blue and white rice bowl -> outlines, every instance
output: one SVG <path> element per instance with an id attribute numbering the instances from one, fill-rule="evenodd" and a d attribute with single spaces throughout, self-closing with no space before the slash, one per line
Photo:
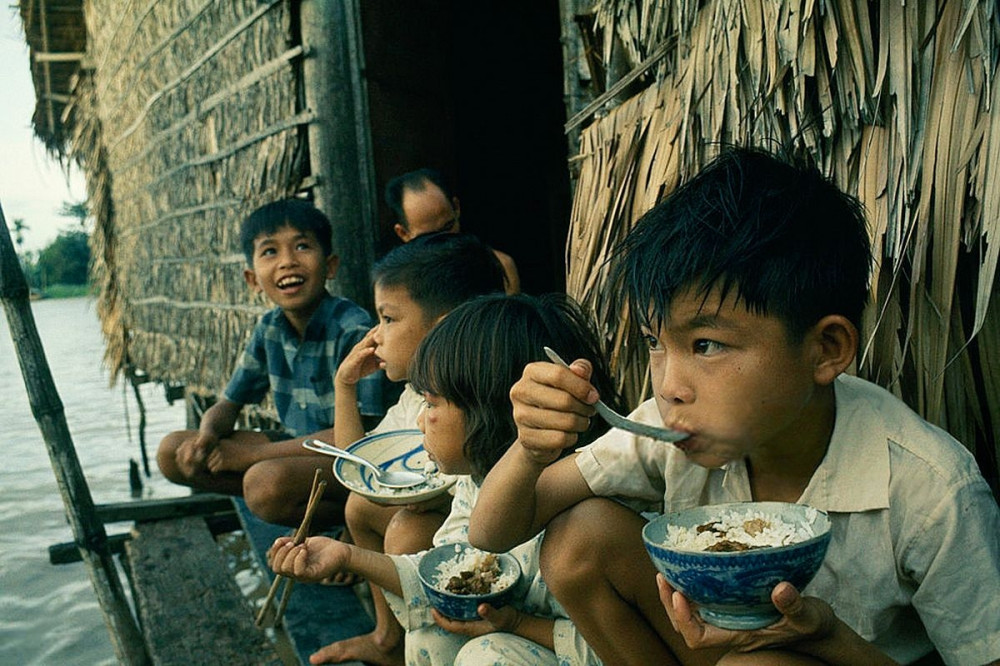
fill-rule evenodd
<path id="1" fill-rule="evenodd" d="M 379 433 L 367 436 L 349 445 L 346 450 L 372 462 L 381 469 L 391 471 L 406 471 L 425 474 L 427 482 L 408 488 L 387 488 L 378 484 L 371 471 L 355 463 L 340 458 L 331 463 L 334 476 L 345 487 L 374 502 L 387 505 L 403 505 L 423 502 L 446 492 L 455 484 L 457 477 L 439 473 L 423 447 L 423 433 L 417 429 L 405 429 Z"/>
<path id="2" fill-rule="evenodd" d="M 507 553 L 496 553 L 501 574 L 493 584 L 490 592 L 485 594 L 458 594 L 448 591 L 446 587 L 451 577 L 473 568 L 475 564 L 490 553 L 476 549 L 467 543 L 456 543 L 435 547 L 424 554 L 418 565 L 418 575 L 424 589 L 434 608 L 447 617 L 462 621 L 479 620 L 478 606 L 485 602 L 496 608 L 504 606 L 515 597 L 523 573 L 516 557 Z"/>
<path id="3" fill-rule="evenodd" d="M 781 617 L 770 598 L 773 589 L 780 581 L 787 581 L 801 591 L 812 579 L 821 566 L 830 542 L 830 520 L 826 513 L 805 505 L 777 502 L 747 502 L 702 506 L 662 515 L 647 523 L 642 532 L 644 544 L 656 568 L 672 586 L 698 605 L 698 612 L 706 622 L 726 629 L 749 630 L 771 625 Z M 713 552 L 704 550 L 714 537 L 753 546 L 749 549 L 732 552 Z M 749 524 L 751 534 L 741 527 Z"/>

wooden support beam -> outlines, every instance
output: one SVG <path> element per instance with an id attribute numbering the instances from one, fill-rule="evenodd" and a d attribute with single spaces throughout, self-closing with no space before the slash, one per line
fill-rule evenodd
<path id="1" fill-rule="evenodd" d="M 0 293 L 32 412 L 42 434 L 75 541 L 86 546 L 81 552 L 107 625 L 113 647 L 119 662 L 132 665 L 149 664 L 149 658 L 124 591 L 103 525 L 97 518 L 93 500 L 79 461 L 65 417 L 64 409 L 52 377 L 28 299 L 28 286 L 20 267 L 3 212 L 0 207 Z"/>
<path id="2" fill-rule="evenodd" d="M 189 516 L 199 516 L 235 511 L 230 496 L 206 493 L 176 498 L 115 503 L 96 505 L 97 516 L 104 524 L 116 522 L 133 521 L 139 522 L 159 520 Z"/>
<path id="3" fill-rule="evenodd" d="M 49 563 L 53 565 L 60 565 L 81 562 L 83 558 L 80 552 L 80 548 L 78 544 L 74 542 L 65 542 L 48 546 Z M 120 555 L 125 552 L 125 544 L 132 536 L 127 533 L 120 533 L 108 536 L 107 543 L 109 551 L 114 555 Z"/>
<path id="4" fill-rule="evenodd" d="M 377 225 L 376 214 L 377 198 L 365 83 L 362 74 L 364 70 L 364 55 L 361 40 L 359 0 L 303 0 L 300 4 L 300 22 L 303 46 L 309 55 L 303 61 L 303 90 L 307 109 L 317 115 L 307 129 L 312 174 L 316 179 L 315 204 L 331 218 L 335 246 L 340 257 L 340 269 L 331 289 L 365 307 L 371 307 L 372 296 L 368 273 L 374 258 Z"/>
<path id="5" fill-rule="evenodd" d="M 230 501 L 227 512 L 215 514 L 205 515 L 205 522 L 211 534 L 215 536 L 241 529 L 241 523 Z M 65 542 L 52 545 L 48 547 L 49 560 L 50 564 L 57 565 L 68 564 L 82 561 L 79 544 L 75 542 Z M 120 555 L 125 552 L 125 544 L 133 536 L 129 533 L 120 533 L 108 536 L 107 542 L 110 552 L 114 555 Z M 171 516 L 164 519 L 171 519 Z"/>
<path id="6" fill-rule="evenodd" d="M 82 61 L 86 54 L 81 52 L 46 52 L 35 52 L 33 55 L 35 61 L 41 63 L 56 63 L 75 62 Z"/>
<path id="7" fill-rule="evenodd" d="M 41 61 L 43 70 L 46 113 L 48 125 L 48 131 L 53 135 L 57 135 L 55 124 L 55 115 L 51 95 L 53 95 L 51 70 L 48 62 Z M 49 44 L 47 13 L 47 5 L 46 0 L 40 0 L 40 16 L 39 16 L 43 50 L 48 52 Z"/>
<path id="8" fill-rule="evenodd" d="M 624 89 L 643 74 L 665 56 L 676 41 L 676 37 L 670 37 L 653 49 L 652 54 L 631 71 L 620 79 L 610 88 L 565 123 L 564 129 L 567 134 L 587 119 L 603 106 L 614 99 Z"/>

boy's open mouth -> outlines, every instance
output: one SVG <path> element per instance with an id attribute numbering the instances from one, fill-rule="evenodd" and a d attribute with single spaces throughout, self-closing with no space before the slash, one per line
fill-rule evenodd
<path id="1" fill-rule="evenodd" d="M 276 286 L 280 289 L 288 289 L 300 286 L 305 283 L 305 279 L 300 276 L 288 276 L 277 280 Z"/>

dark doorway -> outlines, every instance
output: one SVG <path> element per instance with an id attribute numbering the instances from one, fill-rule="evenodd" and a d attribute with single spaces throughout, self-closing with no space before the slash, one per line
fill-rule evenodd
<path id="1" fill-rule="evenodd" d="M 462 206 L 462 227 L 516 259 L 524 292 L 563 291 L 565 266 L 564 249 L 570 209 L 570 191 L 564 121 L 562 60 L 558 0 L 547 0 L 529 3 L 465 2 L 458 0 L 367 0 L 360 4 L 376 186 L 380 195 L 387 181 L 400 173 L 425 166 L 439 169 L 452 181 Z M 398 242 L 392 231 L 393 218 L 390 210 L 379 200 L 380 253 Z"/>

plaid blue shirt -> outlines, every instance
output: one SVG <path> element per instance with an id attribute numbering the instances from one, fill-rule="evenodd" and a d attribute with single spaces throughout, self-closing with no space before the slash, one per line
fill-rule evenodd
<path id="1" fill-rule="evenodd" d="M 368 313 L 352 301 L 328 294 L 310 319 L 302 341 L 279 307 L 266 312 L 255 326 L 250 340 L 224 393 L 225 398 L 240 405 L 260 403 L 272 391 L 276 411 L 283 428 L 292 436 L 300 436 L 332 427 L 334 422 L 334 377 L 341 361 L 373 325 Z M 400 390 L 389 382 L 381 370 L 362 379 L 357 385 L 359 408 L 363 415 L 381 416 L 385 414 L 387 400 L 392 404 Z"/>

